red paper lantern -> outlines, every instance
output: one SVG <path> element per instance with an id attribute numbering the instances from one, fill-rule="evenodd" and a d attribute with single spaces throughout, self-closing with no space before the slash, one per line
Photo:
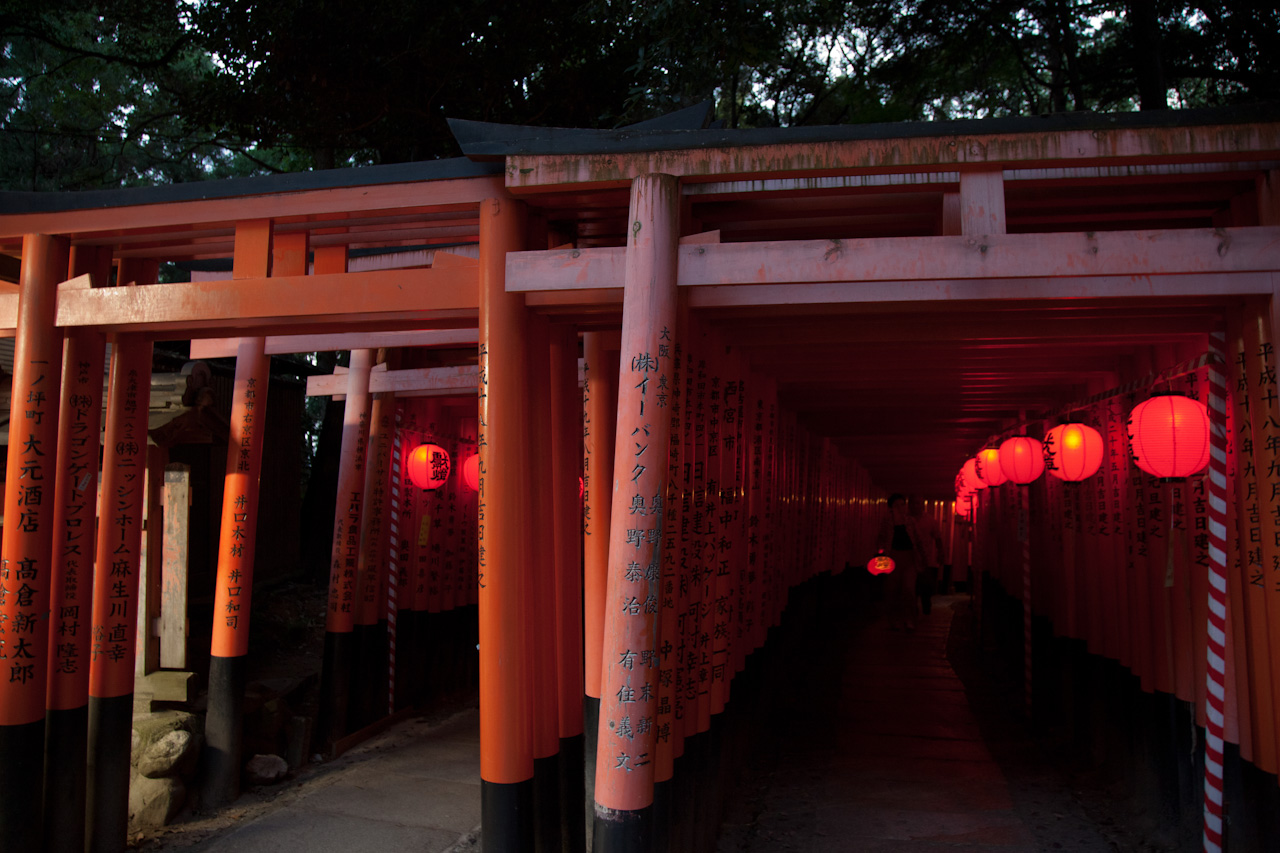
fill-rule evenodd
<path id="1" fill-rule="evenodd" d="M 995 446 L 981 449 L 975 458 L 976 462 L 975 469 L 978 476 L 988 486 L 993 487 L 998 486 L 1006 482 L 1007 478 L 1000 466 L 999 459 L 999 450 Z"/>
<path id="2" fill-rule="evenodd" d="M 873 575 L 878 575 L 890 573 L 895 569 L 895 562 L 881 551 L 878 555 L 872 558 L 867 564 L 867 570 Z"/>
<path id="3" fill-rule="evenodd" d="M 1098 431 L 1084 424 L 1070 423 L 1055 427 L 1047 433 L 1044 443 L 1046 469 L 1055 477 L 1068 482 L 1078 482 L 1091 476 L 1099 470 L 1103 456 L 1103 440 Z"/>
<path id="4" fill-rule="evenodd" d="M 479 456 L 476 454 L 470 457 L 463 463 L 462 474 L 463 482 L 466 487 L 473 491 L 478 491 L 479 487 Z"/>
<path id="5" fill-rule="evenodd" d="M 962 468 L 962 475 L 966 488 L 970 491 L 978 491 L 987 488 L 987 484 L 979 475 L 977 469 L 977 462 L 976 458 L 970 458 L 964 464 Z"/>
<path id="6" fill-rule="evenodd" d="M 1157 477 L 1168 480 L 1185 478 L 1202 470 L 1209 460 L 1210 444 L 1209 416 L 1204 403 L 1179 395 L 1166 394 L 1152 397 L 1135 407 L 1129 416 L 1128 427 L 1130 446 L 1134 461 L 1141 469 Z"/>
<path id="7" fill-rule="evenodd" d="M 450 456 L 444 448 L 435 444 L 423 444 L 417 446 L 410 452 L 406 466 L 411 482 L 420 489 L 437 489 L 446 482 L 450 471 Z"/>
<path id="8" fill-rule="evenodd" d="M 1045 468 L 1044 456 L 1041 442 L 1036 439 L 1025 436 L 1015 436 L 1002 443 L 999 448 L 999 460 L 1002 471 L 1008 480 L 1019 485 L 1026 485 L 1039 477 Z"/>

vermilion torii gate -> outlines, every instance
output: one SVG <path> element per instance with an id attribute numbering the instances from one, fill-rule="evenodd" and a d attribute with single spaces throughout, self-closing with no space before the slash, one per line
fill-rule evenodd
<path id="1" fill-rule="evenodd" d="M 1021 426 L 1036 430 L 1074 403 L 1189 360 L 1222 328 L 1228 356 L 1265 377 L 1230 398 L 1280 414 L 1264 387 L 1275 317 L 1280 116 L 1263 111 L 752 131 L 647 126 L 615 132 L 456 125 L 467 160 L 74 196 L 0 197 L 0 244 L 22 264 L 18 284 L 0 295 L 0 326 L 16 334 L 0 587 L 0 761 L 17 771 L 0 780 L 0 836 L 20 850 L 73 849 L 85 815 L 92 850 L 124 849 L 123 816 L 140 527 L 134 483 L 152 340 L 235 338 L 237 448 L 229 462 L 210 683 L 211 800 L 232 796 L 238 770 L 238 712 L 251 601 L 256 482 L 252 431 L 270 413 L 250 382 L 270 351 L 314 351 L 446 342 L 458 368 L 475 367 L 480 465 L 478 573 L 484 841 L 489 850 L 582 849 L 580 763 L 588 764 L 596 850 L 705 849 L 716 822 L 712 797 L 689 797 L 692 786 L 714 791 L 735 679 L 778 622 L 790 588 L 868 553 L 886 489 L 946 499 L 956 467 L 990 438 Z M 1249 422 L 1254 484 L 1219 458 L 1227 501 L 1213 547 L 1218 573 L 1198 567 L 1192 541 L 1172 577 L 1188 596 L 1225 588 L 1221 626 L 1171 619 L 1119 636 L 1065 612 L 1041 590 L 1086 589 L 1116 621 L 1145 598 L 1137 581 L 1114 588 L 1074 564 L 1045 557 L 1029 607 L 1139 674 L 1172 668 L 1206 676 L 1142 684 L 1193 705 L 1208 734 L 1206 848 L 1220 844 L 1222 750 L 1271 774 L 1280 766 L 1280 665 L 1269 654 L 1280 634 L 1280 585 L 1268 583 L 1273 546 L 1252 509 L 1278 449 L 1266 420 Z M 110 336 L 112 363 L 89 641 L 77 663 L 52 654 L 55 609 L 71 600 L 54 557 L 56 495 L 85 490 L 56 448 L 59 427 L 83 408 L 59 403 L 61 343 Z M 354 652 L 355 602 L 379 580 L 349 569 L 336 544 L 326 665 L 339 685 Z M 583 580 L 579 583 L 573 381 L 580 332 L 586 361 Z M 157 262 L 231 257 L 231 277 L 218 281 L 156 284 Z M 83 718 L 92 744 L 86 798 L 44 796 L 39 781 L 88 761 L 74 737 Z M 419 252 L 410 267 L 360 270 L 354 261 L 364 250 Z M 459 379 L 389 368 L 386 394 Z M 372 375 L 353 357 L 348 410 Z M 340 720 L 353 698 L 331 687 L 326 720 Z M 1143 571 L 1108 544 L 1118 577 Z M 87 712 L 53 696 L 85 687 Z M 1006 533 L 984 526 L 989 549 Z M 1155 643 L 1156 624 L 1179 641 Z"/>

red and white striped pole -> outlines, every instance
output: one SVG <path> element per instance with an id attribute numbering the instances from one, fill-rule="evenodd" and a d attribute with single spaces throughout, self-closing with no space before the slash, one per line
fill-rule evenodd
<path id="1" fill-rule="evenodd" d="M 399 585 L 402 564 L 400 523 L 403 484 L 402 469 L 402 437 L 401 432 L 402 408 L 397 406 L 395 411 L 391 453 L 389 563 L 387 587 L 388 663 L 388 716 L 396 712 L 396 656 Z"/>
<path id="2" fill-rule="evenodd" d="M 1226 479 L 1226 381 L 1224 371 L 1225 333 L 1215 330 L 1209 337 L 1210 354 L 1213 358 L 1208 369 L 1211 448 L 1209 467 L 1209 591 L 1207 637 L 1207 676 L 1203 847 L 1206 853 L 1222 852 L 1223 814 L 1223 751 L 1224 747 L 1227 586 L 1226 578 L 1227 530 Z"/>
<path id="3" fill-rule="evenodd" d="M 1028 718 L 1032 715 L 1032 660 L 1033 656 L 1032 637 L 1032 616 L 1030 524 L 1030 504 L 1029 485 L 1019 486 L 1020 500 L 1020 513 L 1018 532 L 1021 541 L 1024 630 L 1024 689 L 1025 707 Z"/>

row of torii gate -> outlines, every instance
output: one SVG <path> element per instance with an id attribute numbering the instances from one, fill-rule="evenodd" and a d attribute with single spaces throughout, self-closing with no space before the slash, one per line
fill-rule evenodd
<path id="1" fill-rule="evenodd" d="M 459 125 L 459 137 L 474 159 L 91 198 L 0 198 L 0 244 L 22 259 L 19 285 L 0 297 L 0 326 L 16 334 L 0 583 L 0 836 L 13 850 L 80 849 L 100 851 L 124 849 L 148 388 L 153 340 L 235 336 L 237 360 L 215 609 L 210 650 L 207 796 L 223 800 L 238 788 L 240 712 L 248 638 L 269 339 L 305 350 L 352 349 L 348 409 L 368 375 L 373 332 L 478 328 L 478 571 L 483 836 L 487 850 L 526 850 L 538 843 L 579 844 L 584 713 L 594 741 L 594 850 L 678 849 L 669 814 L 680 755 L 698 751 L 730 701 L 730 683 L 779 619 L 789 587 L 868 552 L 887 483 L 839 452 L 838 441 L 798 423 L 766 369 L 744 356 L 741 341 L 705 322 L 705 313 L 823 311 L 825 306 L 1059 304 L 1072 298 L 1224 303 L 1275 294 L 1277 208 L 1268 175 L 1280 156 L 1280 121 L 1266 117 L 1049 126 L 982 124 L 758 134 L 662 128 L 595 137 L 519 128 L 496 140 Z M 1248 227 L 1010 234 L 1006 176 L 1020 169 L 1087 183 L 1128 170 L 1151 179 L 1194 172 L 1209 162 L 1263 175 Z M 797 240 L 804 218 L 781 239 L 727 240 L 694 224 L 689 191 L 714 185 L 730 207 L 764 190 L 807 202 L 832 192 L 942 182 L 938 234 Z M 350 271 L 352 246 L 437 246 L 475 239 L 477 260 L 437 252 L 429 267 Z M 345 672 L 355 614 L 343 601 L 351 579 L 335 544 L 325 668 Z M 159 260 L 232 256 L 231 278 L 210 282 L 157 284 Z M 580 332 L 585 332 L 589 526 L 584 540 L 578 482 L 583 401 L 576 384 Z M 588 215 L 567 235 L 548 210 L 623 209 L 621 234 L 592 230 Z M 719 538 L 690 561 L 682 550 L 696 519 L 733 508 Z M 96 537 L 92 534 L 105 343 L 112 341 Z M 1220 788 L 1207 787 L 1206 848 L 1221 839 Z M 617 376 L 608 375 L 605 342 L 620 323 Z M 327 692 L 327 720 L 340 719 L 346 696 Z M 734 386 L 735 403 L 715 398 L 710 376 Z M 948 483 L 960 460 L 939 457 L 937 482 Z M 1209 745 L 1221 751 L 1222 721 L 1210 713 Z M 84 630 L 57 634 L 74 612 Z M 74 666 L 53 650 L 77 644 Z"/>

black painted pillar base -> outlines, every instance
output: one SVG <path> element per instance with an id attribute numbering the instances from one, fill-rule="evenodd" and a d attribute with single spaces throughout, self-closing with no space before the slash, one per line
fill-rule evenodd
<path id="1" fill-rule="evenodd" d="M 41 806 L 45 736 L 44 718 L 28 724 L 0 726 L 0 837 L 6 850 L 40 850 L 42 833 Z"/>
<path id="2" fill-rule="evenodd" d="M 401 710 L 414 705 L 410 686 L 413 682 L 411 676 L 415 667 L 415 632 L 417 624 L 412 611 L 402 609 L 397 613 L 395 646 L 396 650 L 396 665 L 394 685 L 395 695 L 395 710 Z"/>
<path id="3" fill-rule="evenodd" d="M 47 711 L 44 749 L 44 839 L 46 853 L 83 853 L 85 844 L 86 784 L 86 763 L 88 736 L 88 706 L 84 705 L 77 708 Z M 26 777 L 25 771 L 16 775 Z M 4 764 L 9 764 L 6 753 Z"/>
<path id="4" fill-rule="evenodd" d="M 685 791 L 693 796 L 681 802 L 690 804 L 685 830 L 686 838 L 681 849 L 692 851 L 701 851 L 701 840 L 705 834 L 703 826 L 710 818 L 710 793 L 707 787 L 709 782 L 708 761 L 710 732 L 700 732 L 685 738 L 685 752 L 683 758 L 685 762 L 684 775 L 687 779 Z"/>
<path id="5" fill-rule="evenodd" d="M 353 639 L 351 632 L 326 632 L 317 725 L 315 732 L 315 745 L 318 751 L 328 752 L 333 744 L 349 733 L 347 728 Z"/>
<path id="6" fill-rule="evenodd" d="M 227 657 L 211 655 L 208 688 L 208 708 L 205 724 L 205 744 L 203 770 L 201 782 L 201 804 L 207 807 L 216 807 L 234 801 L 240 794 L 240 788 L 243 744 L 243 704 L 245 692 L 247 658 L 243 656 Z"/>
<path id="7" fill-rule="evenodd" d="M 585 853 L 586 846 L 584 816 L 585 812 L 584 789 L 584 735 L 559 739 L 560 814 L 562 846 L 563 853 Z"/>
<path id="8" fill-rule="evenodd" d="M 654 788 L 653 819 L 653 853 L 668 853 L 681 848 L 673 847 L 673 825 L 675 784 L 672 779 L 661 782 L 655 782 Z"/>
<path id="9" fill-rule="evenodd" d="M 558 753 L 542 758 L 534 758 L 534 803 L 535 849 L 538 853 L 561 853 L 560 757 Z"/>
<path id="10" fill-rule="evenodd" d="M 352 634 L 353 651 L 351 663 L 350 695 L 347 726 L 348 732 L 360 730 L 381 718 L 379 710 L 385 708 L 386 693 L 385 688 L 378 690 L 379 685 L 385 684 L 386 665 L 385 659 L 379 664 L 379 623 L 369 624 L 355 624 Z M 385 638 L 385 627 L 382 633 Z"/>
<path id="11" fill-rule="evenodd" d="M 583 707 L 583 769 L 584 793 L 583 802 L 584 832 L 588 850 L 595 850 L 592 843 L 594 820 L 594 801 L 599 714 L 601 699 L 584 694 Z"/>
<path id="12" fill-rule="evenodd" d="M 534 784 L 532 779 L 517 783 L 496 783 L 481 779 L 482 816 L 481 831 L 483 848 L 486 853 L 532 853 L 534 846 Z"/>
<path id="13" fill-rule="evenodd" d="M 122 696 L 106 698 L 90 697 L 88 710 L 87 853 L 122 853 L 126 849 L 131 746 L 132 742 L 133 697 L 131 693 Z"/>
<path id="14" fill-rule="evenodd" d="M 694 824 L 693 806 L 698 797 L 695 777 L 688 755 L 688 739 L 685 740 L 685 753 L 675 759 L 673 772 L 671 798 L 681 806 L 672 810 L 670 821 L 671 851 L 687 851 L 693 849 L 692 835 Z M 655 808 L 657 805 L 657 786 L 655 786 Z"/>
<path id="15" fill-rule="evenodd" d="M 595 810 L 593 853 L 652 853 L 654 815 L 652 806 L 637 810 L 616 811 L 602 808 L 597 803 Z"/>

